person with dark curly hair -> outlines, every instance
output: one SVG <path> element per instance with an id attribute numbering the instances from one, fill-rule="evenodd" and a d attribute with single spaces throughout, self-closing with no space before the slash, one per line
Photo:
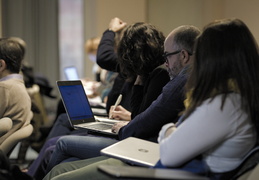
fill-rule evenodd
<path id="1" fill-rule="evenodd" d="M 155 26 L 145 23 L 140 22 L 127 26 L 123 32 L 123 36 L 120 41 L 118 47 L 118 61 L 121 72 L 123 72 L 126 77 L 129 78 L 137 76 L 136 80 L 134 84 L 133 89 L 131 100 L 131 112 L 127 111 L 126 109 L 119 105 L 115 110 L 113 105 L 109 114 L 111 118 L 118 119 L 129 120 L 133 119 L 136 115 L 144 111 L 158 96 L 160 94 L 163 87 L 169 80 L 168 73 L 164 65 L 163 50 L 163 45 L 165 38 L 162 32 L 158 31 Z"/>

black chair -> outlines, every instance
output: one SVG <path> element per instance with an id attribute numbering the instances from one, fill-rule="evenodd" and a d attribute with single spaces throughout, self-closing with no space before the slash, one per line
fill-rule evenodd
<path id="1" fill-rule="evenodd" d="M 249 151 L 245 157 L 243 159 L 239 166 L 233 170 L 228 172 L 222 173 L 212 173 L 210 174 L 210 178 L 211 180 L 215 179 L 230 180 L 236 180 L 242 176 L 247 172 L 251 170 L 256 167 L 256 166 L 259 162 L 259 145 L 258 145 L 253 148 L 253 149 Z"/>
<path id="2" fill-rule="evenodd" d="M 242 175 L 256 167 L 256 166 L 259 162 L 259 145 L 257 146 L 250 151 L 244 158 L 241 164 L 234 170 L 235 174 L 231 179 L 232 180 L 234 180 L 242 176 Z"/>

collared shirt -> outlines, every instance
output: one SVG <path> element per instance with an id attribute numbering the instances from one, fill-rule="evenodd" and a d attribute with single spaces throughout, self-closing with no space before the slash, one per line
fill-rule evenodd
<path id="1" fill-rule="evenodd" d="M 23 76 L 20 74 L 12 74 L 8 75 L 0 79 L 0 83 L 1 81 L 5 81 L 9 79 L 14 79 L 12 78 L 17 79 L 19 79 L 23 80 Z"/>

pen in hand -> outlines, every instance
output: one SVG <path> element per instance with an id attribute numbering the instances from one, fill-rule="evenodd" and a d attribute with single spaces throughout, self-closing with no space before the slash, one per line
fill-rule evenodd
<path id="1" fill-rule="evenodd" d="M 122 98 L 122 94 L 120 94 L 117 99 L 115 103 L 113 111 L 117 108 L 116 107 L 120 104 Z M 111 113 L 109 117 L 111 120 L 112 115 Z"/>

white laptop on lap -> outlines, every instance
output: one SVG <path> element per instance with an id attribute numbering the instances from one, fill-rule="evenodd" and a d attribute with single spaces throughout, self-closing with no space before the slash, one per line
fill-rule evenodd
<path id="1" fill-rule="evenodd" d="M 160 158 L 159 149 L 159 144 L 157 143 L 152 142 L 132 137 L 127 138 L 116 143 L 101 150 L 101 154 L 104 155 L 115 158 L 119 159 L 130 164 L 143 166 L 152 167 L 158 162 Z"/>
<path id="2" fill-rule="evenodd" d="M 90 131 L 92 131 L 110 135 L 116 135 L 118 134 L 112 132 L 111 129 L 114 123 L 119 121 L 117 120 L 111 120 L 107 118 L 101 117 L 100 117 L 96 119 L 93 113 L 87 97 L 81 81 L 80 80 L 77 80 L 73 81 L 57 81 L 57 85 L 65 108 L 68 116 L 68 118 L 72 127 L 77 128 L 84 128 Z M 106 122 L 101 122 L 104 121 Z"/>
<path id="3" fill-rule="evenodd" d="M 119 159 L 132 165 L 140 165 L 138 166 L 127 166 L 103 165 L 99 165 L 98 168 L 101 171 L 113 177 L 131 179 L 153 179 L 188 180 L 209 180 L 209 178 L 202 176 L 200 176 L 190 172 L 180 170 L 168 169 L 150 168 L 154 167 L 160 158 L 159 148 L 159 144 L 144 140 L 133 137 L 128 138 L 120 141 L 116 143 L 101 150 L 101 154 L 111 157 Z M 147 166 L 145 167 L 138 167 L 140 166 Z"/>

